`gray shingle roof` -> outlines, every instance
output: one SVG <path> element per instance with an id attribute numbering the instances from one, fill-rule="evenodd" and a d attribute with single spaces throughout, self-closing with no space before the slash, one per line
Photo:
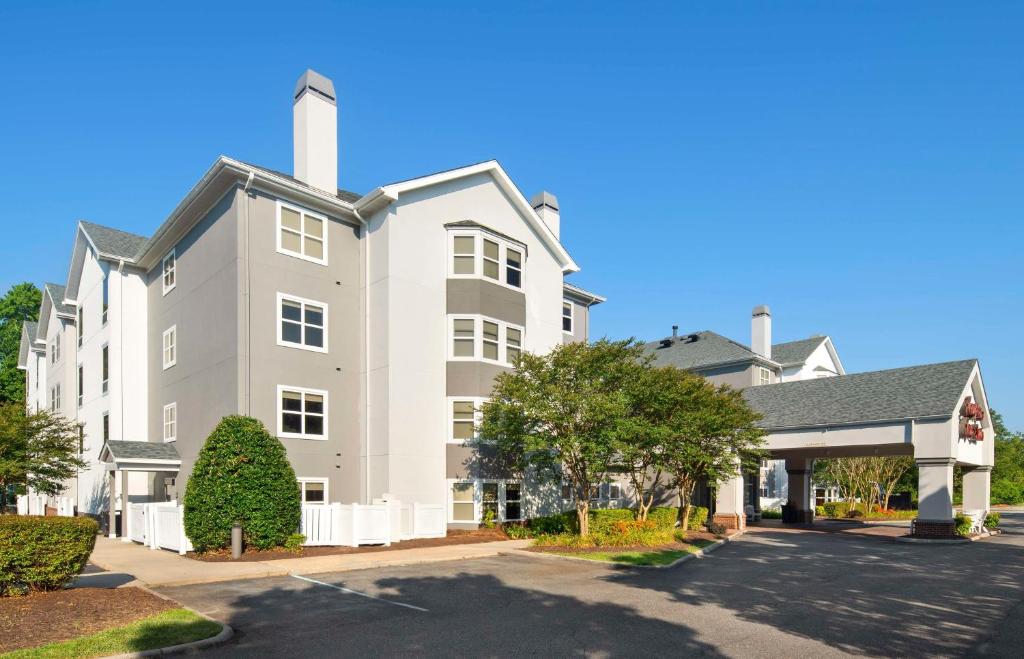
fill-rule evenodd
<path id="1" fill-rule="evenodd" d="M 805 362 L 814 350 L 825 341 L 827 337 L 823 336 L 818 336 L 805 339 L 784 343 L 776 344 L 772 345 L 772 359 L 782 364 L 801 363 Z"/>
<path id="2" fill-rule="evenodd" d="M 697 370 L 731 362 L 763 359 L 747 347 L 711 331 L 702 331 L 694 334 L 680 335 L 679 340 L 669 346 L 664 346 L 662 341 L 651 342 L 644 345 L 645 351 L 654 355 L 656 365 L 671 365 L 688 370 Z"/>
<path id="3" fill-rule="evenodd" d="M 31 342 L 35 340 L 35 336 L 37 332 L 38 323 L 34 321 L 23 321 L 24 329 L 28 336 Z"/>
<path id="4" fill-rule="evenodd" d="M 173 443 L 133 441 L 107 441 L 106 445 L 114 458 L 118 460 L 131 459 L 166 460 L 180 460 L 180 457 Z"/>
<path id="5" fill-rule="evenodd" d="M 63 285 L 51 283 L 45 283 L 44 286 L 53 301 L 54 309 L 58 314 L 69 315 L 73 316 L 75 313 L 75 309 L 72 305 L 63 303 L 66 289 Z"/>
<path id="6" fill-rule="evenodd" d="M 750 387 L 743 390 L 743 395 L 752 408 L 764 417 L 759 424 L 768 429 L 834 425 L 875 421 L 901 420 L 952 415 L 977 360 L 971 360 L 925 365 Z"/>
<path id="7" fill-rule="evenodd" d="M 80 224 L 99 252 L 104 255 L 126 259 L 133 259 L 141 253 L 142 249 L 148 242 L 148 238 L 143 236 L 96 224 L 91 222 L 81 221 Z"/>
<path id="8" fill-rule="evenodd" d="M 594 293 L 568 282 L 563 281 L 563 292 L 570 294 L 587 302 L 591 305 L 595 305 L 607 301 L 607 298 Z"/>
<path id="9" fill-rule="evenodd" d="M 316 189 L 286 173 L 264 167 L 258 166 L 248 162 L 238 161 L 247 166 L 270 174 L 284 178 L 297 184 L 312 189 Z M 348 203 L 353 203 L 359 200 L 364 195 L 350 191 L 338 188 L 336 191 L 337 198 Z"/>

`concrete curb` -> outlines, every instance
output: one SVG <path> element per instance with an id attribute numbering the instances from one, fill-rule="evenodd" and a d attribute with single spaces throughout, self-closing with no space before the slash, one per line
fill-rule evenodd
<path id="1" fill-rule="evenodd" d="M 909 536 L 894 537 L 894 541 L 906 543 L 935 544 L 961 544 L 975 542 L 999 535 L 1003 532 L 997 529 L 973 536 L 957 538 L 920 538 Z"/>
<path id="2" fill-rule="evenodd" d="M 610 566 L 622 569 L 669 569 L 688 561 L 701 558 L 743 535 L 746 531 L 740 531 L 730 536 L 718 540 L 707 546 L 679 558 L 667 565 L 634 565 L 611 561 L 603 561 L 551 553 L 530 551 L 523 549 L 513 549 L 502 553 L 508 555 L 516 555 L 557 560 L 567 560 L 587 563 L 593 565 L 601 565 Z"/>
<path id="3" fill-rule="evenodd" d="M 190 607 L 185 606 L 173 599 L 142 585 L 136 585 L 136 587 L 164 600 L 175 603 L 179 608 L 186 609 L 206 619 L 221 625 L 222 629 L 218 634 L 208 638 L 182 644 L 132 653 L 128 653 L 117 655 L 112 655 L 103 659 L 123 659 L 158 656 L 192 652 L 226 643 L 233 637 L 234 631 L 232 627 Z"/>

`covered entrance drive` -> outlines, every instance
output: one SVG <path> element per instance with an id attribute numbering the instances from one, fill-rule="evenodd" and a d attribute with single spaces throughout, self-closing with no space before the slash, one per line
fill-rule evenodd
<path id="1" fill-rule="evenodd" d="M 990 474 L 994 460 L 993 431 L 986 397 L 977 360 L 969 360 L 751 387 L 743 391 L 748 403 L 764 417 L 761 423 L 767 431 L 767 447 L 774 459 L 785 459 L 789 486 L 789 507 L 795 512 L 789 521 L 806 523 L 813 521 L 812 461 L 817 458 L 905 455 L 913 456 L 918 467 L 919 511 L 914 527 L 915 536 L 944 536 L 953 535 L 953 467 L 958 464 L 964 469 L 963 510 L 989 511 Z M 742 478 L 719 489 L 718 509 L 742 511 Z"/>
<path id="2" fill-rule="evenodd" d="M 173 444 L 165 443 L 134 441 L 107 441 L 102 448 L 99 457 L 109 475 L 109 503 L 108 507 L 109 523 L 109 538 L 117 537 L 116 528 L 116 512 L 119 508 L 122 512 L 122 523 L 121 536 L 126 539 L 131 538 L 128 510 L 129 497 L 131 490 L 129 483 L 129 474 L 133 472 L 166 472 L 176 475 L 181 465 L 180 457 Z M 116 496 L 120 490 L 120 497 Z"/>

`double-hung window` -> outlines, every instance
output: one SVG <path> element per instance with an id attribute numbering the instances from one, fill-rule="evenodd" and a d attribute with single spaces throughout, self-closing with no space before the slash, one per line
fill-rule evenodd
<path id="1" fill-rule="evenodd" d="M 171 442 L 176 440 L 177 420 L 177 412 L 176 401 L 164 406 L 163 411 L 163 442 Z"/>
<path id="2" fill-rule="evenodd" d="M 450 359 L 459 361 L 472 360 L 481 360 L 503 365 L 513 365 L 523 349 L 524 341 L 524 331 L 522 327 L 494 319 L 480 316 L 450 316 L 449 331 Z"/>
<path id="3" fill-rule="evenodd" d="M 325 217 L 279 201 L 277 205 L 277 251 L 286 254 L 323 265 L 327 265 L 327 221 Z"/>
<path id="4" fill-rule="evenodd" d="M 448 441 L 452 443 L 466 443 L 476 438 L 477 429 L 482 420 L 482 404 L 486 399 L 478 397 L 449 397 L 449 413 L 450 411 Z"/>
<path id="5" fill-rule="evenodd" d="M 77 403 L 80 408 L 83 404 L 84 380 L 84 368 L 82 365 L 78 365 L 77 399 Z"/>
<path id="6" fill-rule="evenodd" d="M 102 348 L 101 359 L 101 371 L 102 375 L 101 388 L 101 393 L 107 393 L 109 388 L 109 346 L 105 344 Z"/>
<path id="7" fill-rule="evenodd" d="M 59 412 L 61 405 L 61 386 L 58 382 L 51 390 L 51 403 L 50 408 L 52 412 Z"/>
<path id="8" fill-rule="evenodd" d="M 110 427 L 109 412 L 104 412 L 102 416 L 102 432 L 103 440 L 107 442 L 110 438 Z"/>
<path id="9" fill-rule="evenodd" d="M 771 371 L 767 368 L 763 367 L 759 367 L 759 385 L 763 385 L 770 384 L 771 380 Z"/>
<path id="10" fill-rule="evenodd" d="M 278 293 L 277 297 L 278 315 L 278 345 L 300 348 L 327 353 L 327 304 Z"/>
<path id="11" fill-rule="evenodd" d="M 328 391 L 302 388 L 280 385 L 278 389 L 278 435 L 282 437 L 304 439 L 327 440 Z"/>
<path id="12" fill-rule="evenodd" d="M 301 503 L 318 505 L 327 503 L 328 483 L 327 479 L 317 478 L 298 478 L 301 495 Z"/>
<path id="13" fill-rule="evenodd" d="M 109 272 L 105 272 L 102 281 L 102 302 L 101 325 L 106 325 L 108 320 L 109 294 Z"/>
<path id="14" fill-rule="evenodd" d="M 82 305 L 80 302 L 77 311 L 77 334 L 78 338 L 77 342 L 79 347 L 82 347 L 84 334 L 84 310 Z"/>
<path id="15" fill-rule="evenodd" d="M 162 264 L 162 293 L 165 295 L 176 287 L 176 252 L 173 248 L 168 254 L 163 257 Z"/>
<path id="16" fill-rule="evenodd" d="M 459 278 L 483 278 L 514 289 L 522 289 L 522 284 L 525 249 L 520 243 L 482 229 L 462 229 L 455 232 L 450 232 L 449 243 L 451 258 L 449 276 Z"/>
<path id="17" fill-rule="evenodd" d="M 466 522 L 473 523 L 477 521 L 476 515 L 475 490 L 475 486 L 474 482 L 452 482 L 451 499 L 451 510 L 450 514 L 452 522 Z"/>
<path id="18" fill-rule="evenodd" d="M 568 300 L 563 300 L 562 305 L 562 328 L 563 332 L 573 334 L 574 311 L 572 302 Z"/>
<path id="19" fill-rule="evenodd" d="M 51 347 L 51 364 L 55 364 L 59 361 L 60 357 L 61 339 L 61 335 L 57 334 L 54 338 Z"/>
<path id="20" fill-rule="evenodd" d="M 162 359 L 163 369 L 167 369 L 175 365 L 177 356 L 176 347 L 176 324 L 164 331 L 162 339 Z"/>

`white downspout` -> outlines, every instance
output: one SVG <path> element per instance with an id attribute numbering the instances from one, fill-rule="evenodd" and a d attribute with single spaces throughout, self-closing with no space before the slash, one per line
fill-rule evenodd
<path id="1" fill-rule="evenodd" d="M 249 261 L 250 257 L 249 238 L 249 195 L 256 172 L 250 170 L 243 188 L 243 247 L 245 254 L 242 260 L 244 269 L 243 278 L 243 308 L 245 321 L 244 328 L 244 342 L 246 355 L 245 376 L 243 385 L 244 389 L 244 415 L 251 416 L 251 309 L 250 290 L 251 286 Z"/>
<path id="2" fill-rule="evenodd" d="M 364 500 L 366 504 L 371 504 L 370 471 L 370 416 L 369 412 L 370 380 L 370 367 L 369 363 L 370 351 L 370 316 L 369 312 L 370 280 L 370 257 L 368 223 L 353 205 L 353 213 L 362 226 L 364 238 L 365 263 L 364 282 L 364 307 L 363 311 L 364 321 L 364 377 L 365 403 L 363 412 L 364 416 L 364 453 L 365 457 Z"/>

